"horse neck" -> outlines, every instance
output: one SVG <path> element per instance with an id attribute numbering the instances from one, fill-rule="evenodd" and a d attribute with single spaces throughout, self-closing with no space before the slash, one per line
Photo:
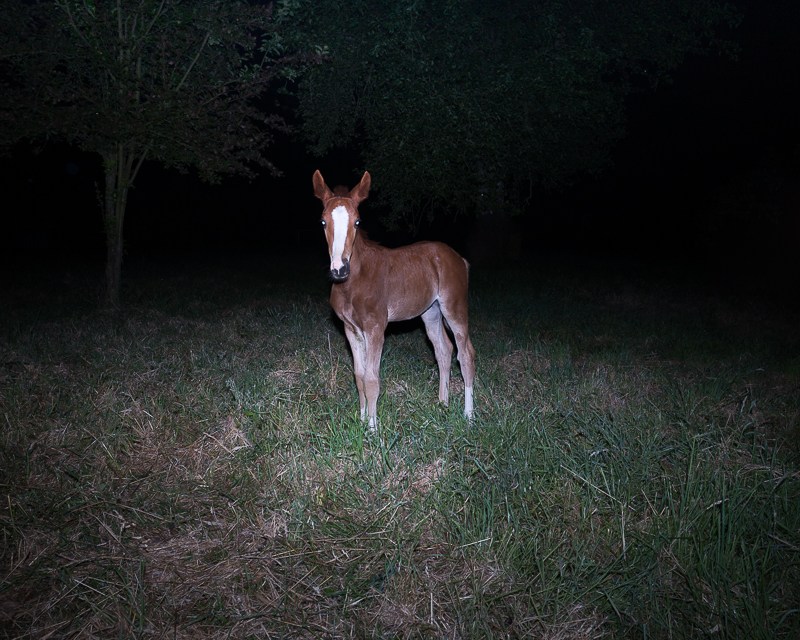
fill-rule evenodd
<path id="1" fill-rule="evenodd" d="M 375 248 L 380 246 L 367 238 L 362 231 L 356 233 L 350 260 L 351 273 L 357 277 L 363 265 L 374 259 Z"/>

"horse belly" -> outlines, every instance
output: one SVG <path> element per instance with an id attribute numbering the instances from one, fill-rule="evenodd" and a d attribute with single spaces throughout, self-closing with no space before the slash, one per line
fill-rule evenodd
<path id="1" fill-rule="evenodd" d="M 441 281 L 447 277 L 447 254 L 442 255 L 442 250 L 458 255 L 443 244 L 430 242 L 422 242 L 392 250 L 388 257 L 385 280 L 386 286 L 386 294 L 389 322 L 407 320 L 420 316 L 437 300 Z"/>

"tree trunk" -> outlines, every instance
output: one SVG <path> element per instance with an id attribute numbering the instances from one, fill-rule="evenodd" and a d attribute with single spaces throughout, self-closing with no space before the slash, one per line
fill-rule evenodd
<path id="1" fill-rule="evenodd" d="M 119 143 L 114 151 L 103 155 L 103 160 L 105 177 L 104 210 L 103 214 L 104 218 L 107 250 L 105 305 L 114 310 L 119 309 L 120 305 L 121 274 L 124 248 L 123 234 L 124 222 L 128 194 L 135 172 L 133 168 L 135 154 Z"/>

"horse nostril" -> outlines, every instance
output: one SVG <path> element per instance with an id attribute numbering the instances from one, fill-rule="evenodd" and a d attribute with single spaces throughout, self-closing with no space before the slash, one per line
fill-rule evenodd
<path id="1" fill-rule="evenodd" d="M 350 267 L 349 260 L 345 259 L 341 267 L 337 268 L 332 268 L 330 272 L 331 278 L 335 281 L 341 281 L 346 280 L 350 273 Z"/>

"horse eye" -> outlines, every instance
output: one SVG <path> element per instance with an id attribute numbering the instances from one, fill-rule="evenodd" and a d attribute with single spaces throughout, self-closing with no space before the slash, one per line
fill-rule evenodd
<path id="1" fill-rule="evenodd" d="M 356 227 L 360 226 L 360 219 L 356 219 L 358 220 L 355 220 L 354 224 Z"/>
<path id="2" fill-rule="evenodd" d="M 322 220 L 320 220 L 322 227 L 325 227 L 326 226 L 326 222 L 323 218 Z"/>

